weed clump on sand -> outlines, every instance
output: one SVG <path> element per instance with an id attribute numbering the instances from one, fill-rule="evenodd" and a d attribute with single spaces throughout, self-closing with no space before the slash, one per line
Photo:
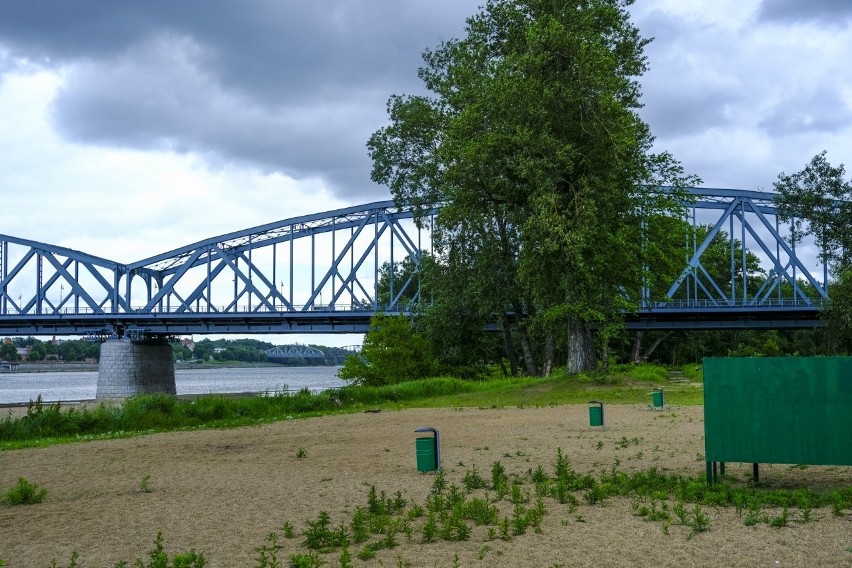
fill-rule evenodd
<path id="1" fill-rule="evenodd" d="M 39 487 L 38 485 L 30 482 L 21 476 L 15 485 L 6 492 L 3 496 L 1 500 L 11 506 L 36 504 L 42 502 L 47 494 L 47 490 Z"/>
<path id="2" fill-rule="evenodd" d="M 168 554 L 164 550 L 162 533 L 158 531 L 155 541 L 155 547 L 150 551 L 147 562 L 144 562 L 141 558 L 137 558 L 132 566 L 135 568 L 205 568 L 206 564 L 206 560 L 204 556 L 192 549 L 188 552 L 176 555 L 170 559 Z M 71 554 L 69 562 L 64 568 L 78 568 L 79 553 L 75 550 Z M 126 561 L 118 561 L 113 568 L 130 568 L 131 565 Z M 54 559 L 50 568 L 61 568 Z"/>

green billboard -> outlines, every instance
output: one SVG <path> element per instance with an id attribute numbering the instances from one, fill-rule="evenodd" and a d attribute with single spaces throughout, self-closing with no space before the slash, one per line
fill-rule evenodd
<path id="1" fill-rule="evenodd" d="M 709 358 L 704 361 L 705 457 L 708 463 L 732 462 L 828 465 L 852 465 L 852 357 L 786 357 L 782 358 Z"/>

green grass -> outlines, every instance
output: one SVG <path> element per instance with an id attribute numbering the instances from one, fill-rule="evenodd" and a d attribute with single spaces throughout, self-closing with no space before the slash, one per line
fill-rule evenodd
<path id="1" fill-rule="evenodd" d="M 680 370 L 686 378 L 692 381 L 703 382 L 703 366 L 696 364 L 689 364 L 681 367 Z"/>
<path id="2" fill-rule="evenodd" d="M 667 405 L 685 406 L 703 404 L 703 389 L 690 384 L 664 384 L 664 379 L 660 381 L 651 381 L 644 377 L 637 380 L 624 372 L 609 376 L 604 380 L 584 381 L 575 377 L 567 377 L 561 374 L 550 378 L 523 378 L 497 379 L 469 384 L 467 390 L 407 400 L 405 406 L 412 407 L 472 407 L 545 406 L 565 404 L 584 404 L 591 400 L 599 400 L 606 403 L 623 404 L 650 404 L 649 389 L 656 384 L 664 385 Z"/>
<path id="3" fill-rule="evenodd" d="M 667 380 L 668 374 L 668 370 L 658 365 L 645 363 L 636 365 L 617 365 L 613 367 L 611 374 L 621 377 L 626 377 L 636 381 L 643 381 L 657 383 L 663 383 Z"/>
<path id="4" fill-rule="evenodd" d="M 362 412 L 366 410 L 435 407 L 472 407 L 485 408 L 550 406 L 565 404 L 585 404 L 591 400 L 620 404 L 649 404 L 649 388 L 664 384 L 667 371 L 661 367 L 650 365 L 628 366 L 612 366 L 608 374 L 568 376 L 560 372 L 549 378 L 493 378 L 476 381 L 439 377 L 377 387 L 355 386 L 313 394 L 306 391 L 260 396 L 232 397 L 212 395 L 189 400 L 180 400 L 168 395 L 141 395 L 127 400 L 122 406 L 104 405 L 64 410 L 58 403 L 45 404 L 39 399 L 30 403 L 25 417 L 0 419 L 0 450 L 4 450 L 109 438 L 121 438 L 156 432 L 205 428 L 225 428 L 335 413 Z M 703 403 L 703 391 L 698 384 L 665 384 L 668 405 L 698 405 Z"/>

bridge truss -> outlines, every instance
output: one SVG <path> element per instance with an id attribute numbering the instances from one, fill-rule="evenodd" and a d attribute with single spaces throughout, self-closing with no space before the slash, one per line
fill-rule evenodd
<path id="1" fill-rule="evenodd" d="M 304 345 L 295 344 L 291 345 L 277 346 L 265 351 L 270 360 L 277 359 L 285 360 L 294 359 L 325 359 L 326 355 L 323 351 L 317 348 Z"/>
<path id="2" fill-rule="evenodd" d="M 691 251 L 680 274 L 667 290 L 663 300 L 653 299 L 648 288 L 643 289 L 639 312 L 627 316 L 627 327 L 634 329 L 673 329 L 810 328 L 819 325 L 819 310 L 828 299 L 828 266 L 820 260 L 825 257 L 812 241 L 797 242 L 789 227 L 782 226 L 776 213 L 774 194 L 755 191 L 707 188 L 689 188 L 694 202 L 684 208 L 685 219 L 693 229 L 686 249 Z M 730 281 L 720 281 L 712 276 L 702 262 L 710 245 L 724 233 L 730 248 L 728 255 Z M 747 258 L 750 253 L 757 256 L 765 276 L 758 279 L 749 271 Z M 706 229 L 706 234 L 701 238 L 701 228 Z"/>
<path id="3" fill-rule="evenodd" d="M 0 236 L 0 334 L 123 334 L 138 332 L 153 334 L 216 333 L 350 333 L 367 331 L 370 316 L 375 312 L 398 313 L 407 311 L 407 303 L 418 299 L 419 284 L 416 274 L 398 283 L 393 272 L 386 269 L 388 292 L 384 304 L 378 304 L 380 275 L 386 262 L 392 265 L 408 257 L 418 267 L 424 248 L 423 231 L 414 224 L 412 211 L 398 210 L 391 201 L 386 201 L 298 217 L 215 237 L 126 265 L 70 249 L 8 236 Z"/>
<path id="4" fill-rule="evenodd" d="M 417 270 L 401 281 L 383 266 L 409 259 L 417 269 L 424 251 L 430 249 L 430 219 L 415 225 L 412 212 L 385 201 L 292 218 L 215 237 L 126 265 L 67 248 L 0 234 L 0 333 L 7 335 L 174 335 L 192 333 L 363 333 L 368 329 L 370 316 L 377 312 L 406 313 L 410 303 L 420 299 Z M 683 209 L 692 228 L 691 254 L 663 300 L 655 299 L 648 288 L 643 290 L 639 312 L 627 315 L 627 325 L 633 329 L 791 327 L 816 326 L 819 307 L 828 297 L 826 266 L 818 266 L 819 253 L 811 243 L 795 243 L 776 217 L 772 194 L 740 190 L 692 188 L 693 202 Z M 722 230 L 745 245 L 739 255 L 730 247 L 731 282 L 716 282 L 702 263 L 704 253 Z M 747 272 L 736 268 L 746 264 L 746 251 L 757 253 L 767 274 L 759 286 L 752 285 Z M 380 304 L 379 281 L 384 272 L 388 288 Z M 703 241 L 697 226 L 710 227 Z"/>

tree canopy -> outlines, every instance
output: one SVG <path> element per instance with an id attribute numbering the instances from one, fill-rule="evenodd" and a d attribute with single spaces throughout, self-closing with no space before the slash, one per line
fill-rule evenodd
<path id="1" fill-rule="evenodd" d="M 437 371 L 436 363 L 424 338 L 414 333 L 408 320 L 403 316 L 391 316 L 379 314 L 371 317 L 371 330 L 366 334 L 360 355 L 349 355 L 338 373 L 339 377 L 354 384 L 377 386 L 428 377 Z"/>
<path id="2" fill-rule="evenodd" d="M 792 222 L 794 238 L 798 240 L 805 236 L 812 235 L 820 251 L 820 259 L 831 268 L 830 302 L 821 316 L 828 328 L 834 348 L 852 349 L 852 180 L 845 180 L 846 171 L 843 164 L 835 167 L 828 162 L 824 151 L 815 156 L 801 171 L 789 175 L 782 172 L 774 184 L 778 214 L 782 221 Z"/>
<path id="3" fill-rule="evenodd" d="M 672 214 L 682 203 L 683 195 L 658 191 L 658 185 L 681 187 L 696 183 L 668 153 L 652 153 L 653 136 L 637 112 L 641 105 L 638 78 L 648 67 L 643 51 L 650 40 L 642 38 L 626 10 L 633 0 L 489 0 L 480 12 L 467 20 L 466 36 L 424 52 L 424 66 L 418 71 L 429 95 L 392 95 L 388 103 L 390 124 L 374 133 L 368 143 L 374 181 L 388 185 L 396 201 L 411 204 L 421 213 L 440 203 L 433 236 L 437 264 L 445 265 L 444 277 L 456 280 L 434 288 L 457 289 L 459 297 L 472 298 L 476 316 L 502 325 L 504 351 L 515 372 L 521 359 L 528 374 L 547 372 L 555 362 L 558 342 L 570 373 L 595 367 L 595 352 L 590 329 L 619 325 L 622 311 L 636 304 L 647 266 L 642 227 L 648 219 Z"/>
<path id="4" fill-rule="evenodd" d="M 822 260 L 842 270 L 852 265 L 852 181 L 844 180 L 845 168 L 843 164 L 835 167 L 828 162 L 825 150 L 816 156 L 800 171 L 789 175 L 782 172 L 774 184 L 778 214 L 782 221 L 793 223 L 794 236 L 797 240 L 811 234 L 820 249 Z"/>

